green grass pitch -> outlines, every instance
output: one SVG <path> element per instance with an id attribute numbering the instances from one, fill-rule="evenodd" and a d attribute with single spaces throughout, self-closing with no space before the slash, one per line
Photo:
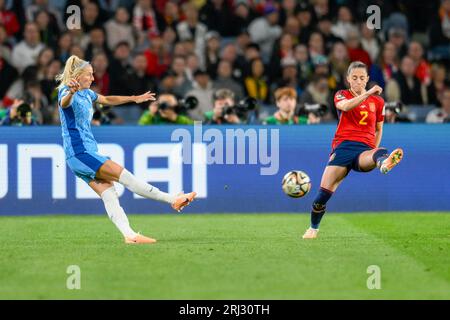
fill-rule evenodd
<path id="1" fill-rule="evenodd" d="M 154 245 L 131 246 L 123 244 L 121 236 L 106 216 L 68 216 L 0 217 L 0 299 L 246 299 L 450 299 L 450 213 L 327 214 L 321 226 L 320 239 L 305 241 L 300 238 L 309 222 L 309 214 L 300 214 L 130 215 L 133 228 L 160 240 Z M 78 265 L 81 270 L 81 290 L 68 290 L 66 286 L 68 265 Z M 369 265 L 378 265 L 381 271 L 381 289 L 368 290 L 367 285 Z"/>

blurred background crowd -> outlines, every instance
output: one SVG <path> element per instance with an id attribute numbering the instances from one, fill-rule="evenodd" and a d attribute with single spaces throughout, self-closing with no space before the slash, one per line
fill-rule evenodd
<path id="1" fill-rule="evenodd" d="M 348 65 L 353 61 L 362 61 L 369 67 L 370 85 L 377 84 L 384 88 L 383 96 L 386 102 L 386 122 L 416 122 L 441 123 L 450 121 L 450 93 L 448 72 L 450 67 L 450 0 L 409 1 L 405 0 L 208 0 L 0 0 L 0 125 L 59 125 L 55 76 L 61 71 L 66 60 L 73 54 L 92 63 L 95 80 L 91 89 L 103 95 L 137 95 L 150 90 L 158 94 L 158 103 L 113 107 L 95 105 L 93 124 L 191 124 L 195 119 L 210 124 L 243 123 L 284 124 L 311 124 L 337 122 L 333 101 L 335 91 L 346 88 L 345 78 Z M 381 29 L 368 28 L 366 8 L 373 4 L 380 7 Z M 69 30 L 67 26 L 73 12 L 66 9 L 73 5 L 80 6 L 81 28 Z"/>

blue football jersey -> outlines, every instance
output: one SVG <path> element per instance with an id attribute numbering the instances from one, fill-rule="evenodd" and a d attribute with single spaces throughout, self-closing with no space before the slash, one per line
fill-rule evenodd
<path id="1" fill-rule="evenodd" d="M 62 130 L 63 144 L 66 156 L 67 159 L 77 154 L 88 152 L 97 152 L 98 150 L 97 143 L 92 133 L 91 126 L 91 121 L 94 113 L 93 104 L 97 99 L 98 95 L 90 89 L 84 89 L 77 92 L 73 95 L 71 103 L 68 107 L 64 108 L 61 107 L 61 99 L 68 94 L 69 90 L 68 86 L 64 86 L 59 89 L 58 94 L 58 103 Z"/>

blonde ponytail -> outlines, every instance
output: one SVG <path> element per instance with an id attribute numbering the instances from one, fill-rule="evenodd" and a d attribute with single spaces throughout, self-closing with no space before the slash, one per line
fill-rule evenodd
<path id="1" fill-rule="evenodd" d="M 67 85 L 71 79 L 77 77 L 89 63 L 89 62 L 86 61 L 81 59 L 75 55 L 71 55 L 66 62 L 63 72 L 59 74 L 55 77 L 56 81 L 60 83 L 57 88 L 59 89 L 65 85 Z"/>

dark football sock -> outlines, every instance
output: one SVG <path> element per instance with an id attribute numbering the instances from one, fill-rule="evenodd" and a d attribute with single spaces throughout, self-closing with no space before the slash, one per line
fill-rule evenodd
<path id="1" fill-rule="evenodd" d="M 321 187 L 314 201 L 312 206 L 311 217 L 311 228 L 316 229 L 318 229 L 322 218 L 325 213 L 326 209 L 326 204 L 333 194 L 333 192 L 324 188 Z"/>

